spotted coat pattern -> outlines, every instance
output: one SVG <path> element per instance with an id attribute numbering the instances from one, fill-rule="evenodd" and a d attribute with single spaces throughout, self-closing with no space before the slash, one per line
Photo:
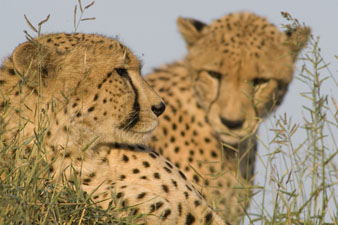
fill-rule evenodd
<path id="1" fill-rule="evenodd" d="M 157 69 L 145 78 L 166 102 L 167 109 L 161 117 L 159 126 L 150 140 L 149 145 L 185 172 L 188 178 L 193 181 L 209 202 L 223 217 L 225 221 L 238 224 L 250 201 L 257 147 L 255 134 L 259 123 L 281 103 L 292 77 L 296 57 L 307 41 L 309 34 L 309 27 L 291 27 L 285 32 L 281 32 L 264 18 L 249 12 L 241 12 L 227 15 L 214 21 L 209 25 L 194 19 L 178 18 L 178 27 L 187 45 L 188 52 L 184 59 Z"/>
<path id="2" fill-rule="evenodd" d="M 21 44 L 15 49 L 12 55 L 5 59 L 0 69 L 0 78 L 1 102 L 0 113 L 3 145 L 7 146 L 13 143 L 25 143 L 25 157 L 34 156 L 38 142 L 46 153 L 46 161 L 50 164 L 48 173 L 52 175 L 54 181 L 59 184 L 64 176 L 71 183 L 79 183 L 82 190 L 90 194 L 100 207 L 107 208 L 110 203 L 120 208 L 119 217 L 135 215 L 135 223 L 158 224 L 224 224 L 223 220 L 210 208 L 202 196 L 187 179 L 183 172 L 163 157 L 142 145 L 158 124 L 158 117 L 164 110 L 165 106 L 161 98 L 149 87 L 140 74 L 141 67 L 139 61 L 129 49 L 116 40 L 99 35 L 78 33 L 74 34 L 58 33 L 44 35 Z"/>

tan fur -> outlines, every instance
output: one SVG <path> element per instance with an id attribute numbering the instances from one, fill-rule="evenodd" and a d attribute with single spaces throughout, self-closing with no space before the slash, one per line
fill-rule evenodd
<path id="1" fill-rule="evenodd" d="M 118 216 L 125 216 L 129 214 L 144 214 L 149 216 L 140 218 L 136 223 L 159 224 L 224 224 L 185 177 L 183 173 L 162 157 L 141 145 L 151 134 L 158 124 L 157 117 L 165 110 L 161 99 L 146 83 L 140 74 L 141 67 L 139 61 L 130 50 L 116 40 L 99 35 L 89 34 L 71 34 L 57 33 L 30 40 L 18 46 L 10 57 L 5 60 L 0 71 L 0 88 L 2 96 L 1 102 L 2 140 L 6 146 L 17 140 L 26 141 L 33 138 L 26 150 L 27 155 L 31 154 L 35 147 L 34 142 L 42 142 L 47 161 L 50 165 L 49 172 L 58 183 L 63 176 L 73 183 L 77 178 L 82 189 L 90 194 L 101 207 L 107 208 L 110 203 L 125 209 Z"/>
<path id="2" fill-rule="evenodd" d="M 292 78 L 296 57 L 307 41 L 309 34 L 309 28 L 303 27 L 281 32 L 264 18 L 251 13 L 244 12 L 227 15 L 207 25 L 194 19 L 178 18 L 178 28 L 187 44 L 188 52 L 184 60 L 162 67 L 145 78 L 167 103 L 167 110 L 161 118 L 159 128 L 154 133 L 150 145 L 184 171 L 197 185 L 210 203 L 214 203 L 217 209 L 221 211 L 225 220 L 235 224 L 239 222 L 244 211 L 248 206 L 251 192 L 250 187 L 253 180 L 256 149 L 256 139 L 255 134 L 260 121 L 280 104 L 287 90 L 288 85 Z"/>

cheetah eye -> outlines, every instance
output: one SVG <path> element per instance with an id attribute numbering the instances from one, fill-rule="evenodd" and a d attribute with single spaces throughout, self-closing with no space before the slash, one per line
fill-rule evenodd
<path id="1" fill-rule="evenodd" d="M 124 77 L 128 76 L 128 72 L 127 69 L 123 68 L 115 68 L 115 70 L 120 76 Z"/>
<path id="2" fill-rule="evenodd" d="M 261 85 L 265 83 L 268 83 L 269 81 L 269 79 L 261 78 L 256 78 L 251 82 L 253 82 L 253 86 L 256 86 Z"/>
<path id="3" fill-rule="evenodd" d="M 220 80 L 222 76 L 221 73 L 213 71 L 207 70 L 207 73 L 212 77 L 218 80 Z"/>

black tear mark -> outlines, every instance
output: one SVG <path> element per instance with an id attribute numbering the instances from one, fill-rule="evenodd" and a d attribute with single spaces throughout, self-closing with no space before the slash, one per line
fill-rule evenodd
<path id="1" fill-rule="evenodd" d="M 133 109 L 132 111 L 125 122 L 120 126 L 120 129 L 128 130 L 135 126 L 139 120 L 139 114 L 140 110 L 139 97 L 138 91 L 134 85 L 129 75 L 127 70 L 123 68 L 115 68 L 116 72 L 122 77 L 126 78 L 129 82 L 135 94 L 134 102 L 133 105 Z"/>

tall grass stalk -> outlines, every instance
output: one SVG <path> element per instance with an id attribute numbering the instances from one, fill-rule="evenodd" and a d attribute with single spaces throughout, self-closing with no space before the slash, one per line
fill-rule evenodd
<path id="1" fill-rule="evenodd" d="M 307 91 L 300 93 L 304 100 L 302 121 L 295 123 L 287 113 L 273 119 L 271 131 L 274 135 L 270 143 L 265 143 L 258 137 L 263 147 L 268 150 L 269 154 L 265 156 L 258 156 L 265 169 L 264 175 L 265 177 L 261 203 L 255 199 L 251 208 L 259 208 L 258 213 L 249 216 L 247 221 L 254 224 L 338 224 L 338 206 L 337 202 L 338 182 L 337 156 L 338 152 L 336 141 L 338 130 L 338 109 L 335 104 L 334 95 L 331 103 L 328 95 L 324 94 L 323 90 L 332 77 L 325 74 L 330 74 L 328 68 L 329 64 L 325 63 L 321 55 L 321 50 L 319 46 L 319 38 L 312 37 L 302 59 L 303 65 L 296 82 L 301 82 L 307 87 Z M 285 12 L 285 17 L 292 22 L 291 26 L 300 26 L 298 21 Z M 271 198 L 271 202 L 266 200 Z"/>

